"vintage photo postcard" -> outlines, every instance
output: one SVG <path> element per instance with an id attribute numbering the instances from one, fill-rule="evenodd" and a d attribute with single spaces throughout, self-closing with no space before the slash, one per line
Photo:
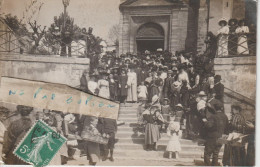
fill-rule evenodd
<path id="1" fill-rule="evenodd" d="M 96 166 L 255 166 L 256 135 L 256 72 L 257 0 L 0 0 L 0 165 L 30 165 L 41 167 L 51 165 Z"/>

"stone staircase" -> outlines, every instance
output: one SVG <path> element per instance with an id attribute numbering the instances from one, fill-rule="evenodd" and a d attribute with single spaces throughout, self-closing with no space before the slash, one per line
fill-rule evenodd
<path id="1" fill-rule="evenodd" d="M 182 149 L 180 153 L 180 159 L 178 160 L 172 159 L 168 159 L 167 153 L 165 152 L 168 140 L 167 134 L 163 133 L 161 138 L 157 144 L 157 151 L 148 151 L 144 150 L 144 134 L 140 133 L 136 133 L 134 129 L 137 127 L 137 116 L 138 104 L 133 104 L 129 103 L 125 105 L 120 104 L 119 119 L 117 119 L 126 123 L 118 127 L 118 131 L 116 135 L 117 142 L 115 145 L 114 155 L 115 159 L 121 160 L 126 159 L 136 160 L 159 161 L 177 161 L 184 162 L 188 165 L 194 165 L 194 160 L 202 160 L 204 150 L 204 146 L 199 146 L 194 142 L 190 140 L 182 139 L 180 140 Z"/>

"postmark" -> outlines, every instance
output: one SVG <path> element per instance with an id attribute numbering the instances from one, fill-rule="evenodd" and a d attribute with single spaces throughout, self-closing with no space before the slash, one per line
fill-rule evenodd
<path id="1" fill-rule="evenodd" d="M 48 165 L 64 143 L 65 143 L 67 139 L 60 134 L 58 133 L 45 123 L 41 120 L 38 120 L 26 135 L 20 143 L 16 148 L 13 153 L 18 157 L 24 161 L 35 166 L 40 167 Z"/>

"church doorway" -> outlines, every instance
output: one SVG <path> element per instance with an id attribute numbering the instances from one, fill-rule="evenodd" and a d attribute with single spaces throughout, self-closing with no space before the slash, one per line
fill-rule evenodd
<path id="1" fill-rule="evenodd" d="M 153 52 L 160 48 L 164 50 L 164 31 L 162 27 L 158 24 L 150 22 L 149 23 L 143 24 L 137 31 L 136 41 L 137 47 L 137 51 L 142 53 L 146 51 L 147 50 Z"/>

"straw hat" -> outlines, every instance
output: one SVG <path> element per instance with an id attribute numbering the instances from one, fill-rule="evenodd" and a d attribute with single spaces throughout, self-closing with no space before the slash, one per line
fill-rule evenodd
<path id="1" fill-rule="evenodd" d="M 222 22 L 223 23 L 225 27 L 227 24 L 227 19 L 225 18 L 221 18 L 218 23 L 221 27 Z"/>
<path id="2" fill-rule="evenodd" d="M 198 96 L 207 96 L 207 95 L 204 91 L 200 91 L 198 94 Z"/>

